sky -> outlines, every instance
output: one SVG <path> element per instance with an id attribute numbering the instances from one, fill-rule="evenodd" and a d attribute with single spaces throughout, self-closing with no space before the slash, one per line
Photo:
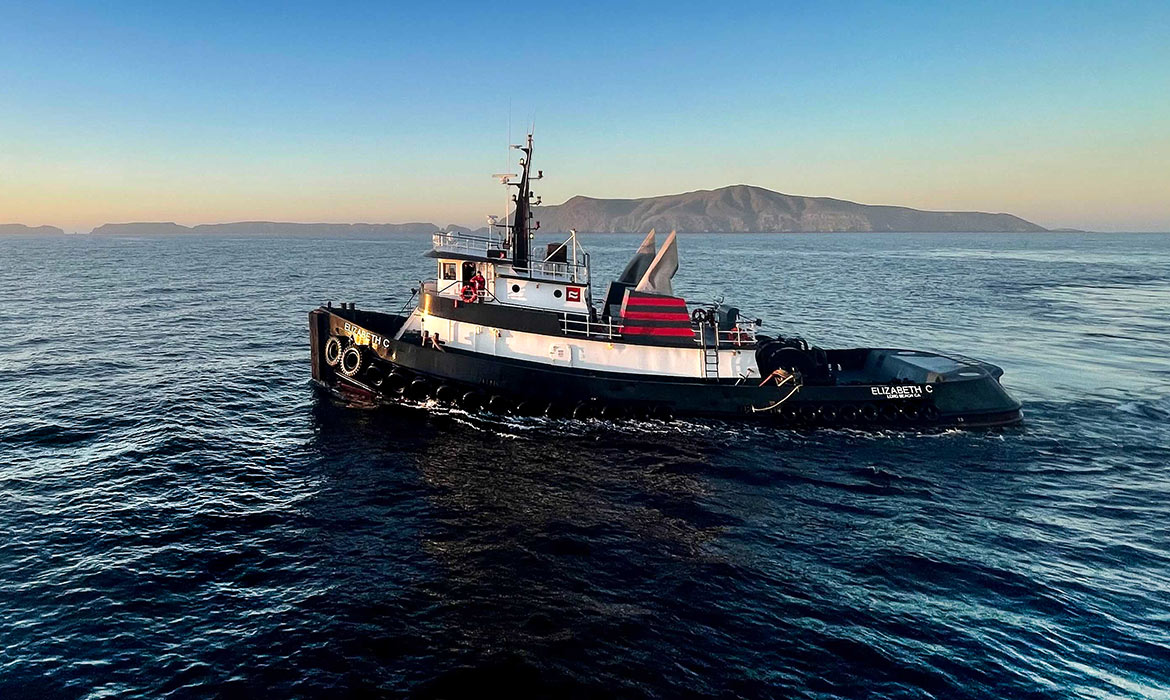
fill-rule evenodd
<path id="1" fill-rule="evenodd" d="M 557 3 L 35 2 L 0 0 L 0 220 L 84 231 L 106 222 L 171 221 L 188 224 L 245 220 L 451 223 L 478 226 L 503 207 L 505 190 L 489 176 L 516 170 L 505 144 L 536 124 L 535 166 L 547 174 L 537 191 L 548 205 L 575 195 L 634 198 L 748 183 L 787 193 L 930 209 L 1010 212 L 1046 226 L 1115 231 L 1170 231 L 1170 2 L 978 2 Z"/>

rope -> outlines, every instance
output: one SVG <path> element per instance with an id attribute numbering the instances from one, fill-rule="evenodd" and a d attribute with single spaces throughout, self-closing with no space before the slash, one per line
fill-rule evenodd
<path id="1" fill-rule="evenodd" d="M 789 399 L 802 388 L 802 384 L 795 384 L 786 396 L 765 408 L 758 408 L 754 406 L 751 407 L 752 412 L 767 412 L 775 410 Z M 795 375 L 791 374 L 787 374 L 783 380 L 777 382 L 778 388 L 795 379 Z M 776 370 L 768 376 L 760 386 L 778 374 L 781 370 Z"/>
<path id="2" fill-rule="evenodd" d="M 771 380 L 776 377 L 783 378 L 783 381 L 778 381 L 777 386 L 782 386 L 783 384 L 794 376 L 778 368 L 774 370 L 761 381 L 759 385 L 761 387 L 768 383 Z"/>

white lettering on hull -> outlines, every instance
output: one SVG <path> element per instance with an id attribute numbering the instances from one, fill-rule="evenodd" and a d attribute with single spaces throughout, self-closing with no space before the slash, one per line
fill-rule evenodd
<path id="1" fill-rule="evenodd" d="M 378 335 L 373 334 L 358 326 L 349 322 L 345 322 L 343 327 L 346 332 L 350 333 L 355 343 L 376 347 L 380 345 L 389 348 L 391 339 Z"/>
<path id="2" fill-rule="evenodd" d="M 923 398 L 925 395 L 933 393 L 933 385 L 894 385 L 892 386 L 874 386 L 870 387 L 872 396 L 878 396 L 890 399 L 902 399 Z"/>

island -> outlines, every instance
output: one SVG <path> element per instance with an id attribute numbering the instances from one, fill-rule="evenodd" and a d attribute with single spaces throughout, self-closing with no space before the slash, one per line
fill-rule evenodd
<path id="1" fill-rule="evenodd" d="M 724 188 L 637 199 L 604 199 L 576 196 L 559 205 L 534 208 L 534 213 L 543 231 L 562 232 L 574 229 L 585 232 L 645 232 L 655 228 L 660 231 L 733 233 L 834 232 L 1039 232 L 1047 229 L 1016 216 L 1003 213 L 925 211 L 899 206 L 867 205 L 839 199 L 788 195 L 754 186 L 736 185 Z"/>
<path id="2" fill-rule="evenodd" d="M 65 235 L 64 231 L 60 228 L 52 226 L 29 226 L 22 224 L 0 224 L 0 236 L 61 236 Z"/>

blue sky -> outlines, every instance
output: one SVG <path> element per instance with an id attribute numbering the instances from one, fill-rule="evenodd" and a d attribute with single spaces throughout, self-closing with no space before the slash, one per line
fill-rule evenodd
<path id="1" fill-rule="evenodd" d="M 0 219 L 84 230 L 106 221 L 169 220 L 191 223 L 252 219 L 319 221 L 429 221 L 478 225 L 502 203 L 503 191 L 487 176 L 506 167 L 508 124 L 515 139 L 534 118 L 545 202 L 575 195 L 637 197 L 746 183 L 786 192 L 939 209 L 1010 211 L 1045 225 L 1114 230 L 1170 230 L 1170 1 L 1139 3 L 850 3 L 670 4 L 319 3 L 18 3 L 0 2 Z"/>

